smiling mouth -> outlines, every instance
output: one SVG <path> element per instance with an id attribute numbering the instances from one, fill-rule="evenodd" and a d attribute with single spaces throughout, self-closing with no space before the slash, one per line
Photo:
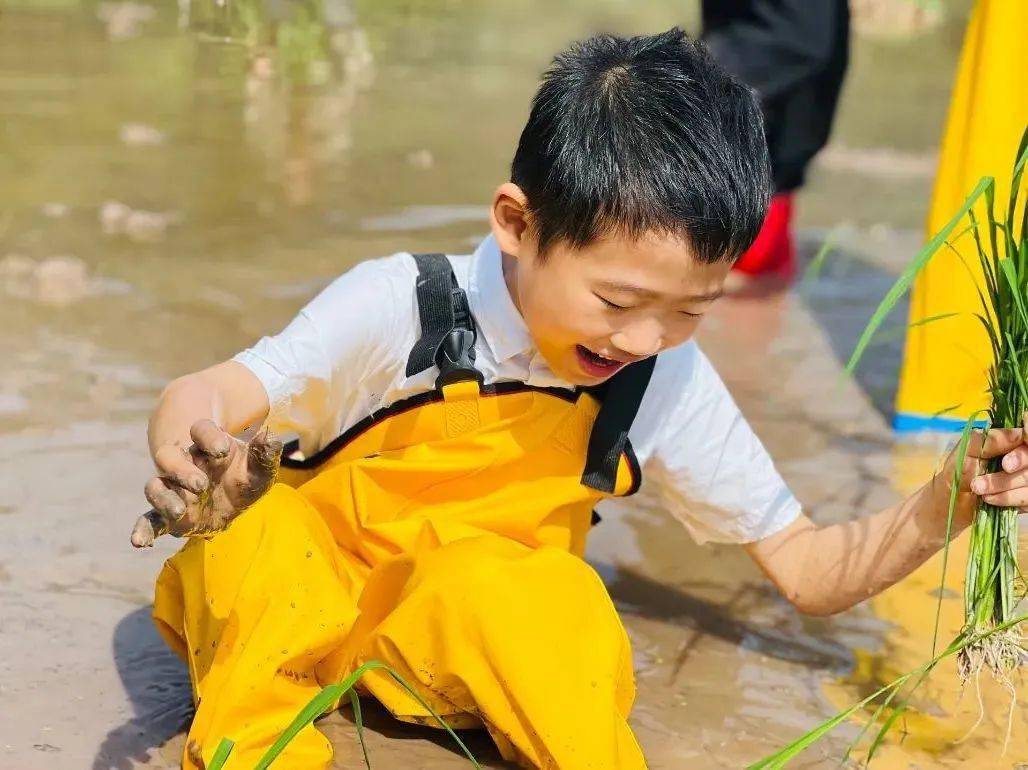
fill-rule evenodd
<path id="1" fill-rule="evenodd" d="M 576 350 L 581 367 L 587 373 L 595 377 L 605 377 L 609 376 L 625 365 L 625 362 L 613 359 L 607 358 L 596 353 L 581 345 L 577 345 Z"/>

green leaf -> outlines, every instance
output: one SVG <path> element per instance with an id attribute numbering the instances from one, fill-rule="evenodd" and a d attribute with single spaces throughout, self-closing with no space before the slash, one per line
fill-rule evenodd
<path id="1" fill-rule="evenodd" d="M 224 737 L 218 745 L 214 755 L 212 759 L 208 770 L 222 770 L 230 755 L 234 746 L 234 742 Z"/>
<path id="2" fill-rule="evenodd" d="M 834 247 L 836 239 L 838 235 L 838 228 L 833 228 L 827 235 L 818 250 L 814 257 L 804 271 L 799 283 L 801 287 L 806 287 L 812 284 L 820 274 L 827 257 Z"/>
<path id="3" fill-rule="evenodd" d="M 940 623 L 943 598 L 945 589 L 949 555 L 952 536 L 952 525 L 971 435 L 973 431 L 975 422 L 981 412 L 973 413 L 968 419 L 962 431 L 960 440 L 957 446 L 954 471 L 951 481 L 947 513 L 945 537 L 942 559 L 941 574 L 933 630 L 931 655 L 935 658 Z"/>
<path id="4" fill-rule="evenodd" d="M 349 695 L 354 716 L 358 738 L 364 759 L 366 767 L 371 770 L 371 765 L 364 737 L 362 711 L 360 701 L 355 689 L 351 688 Z"/>
<path id="5" fill-rule="evenodd" d="M 917 275 L 947 239 L 950 234 L 981 196 L 989 190 L 994 188 L 995 183 L 993 177 L 983 177 L 954 217 L 925 245 L 914 259 L 905 269 L 873 314 L 862 334 L 846 367 L 847 373 L 853 373 L 864 352 L 878 328 L 909 288 Z"/>
<path id="6" fill-rule="evenodd" d="M 1008 226 L 1012 230 L 1020 188 L 1021 179 L 1028 161 L 1028 126 L 1026 126 L 1021 138 L 1015 157 L 1015 162 L 1012 177 L 1007 217 Z"/>
<path id="7" fill-rule="evenodd" d="M 254 770 L 266 770 L 297 735 L 301 730 L 311 724 L 345 694 L 363 671 L 360 669 L 341 684 L 329 685 L 311 699 L 257 763 Z"/>
<path id="8" fill-rule="evenodd" d="M 748 766 L 747 770 L 776 770 L 798 755 L 856 712 L 875 700 L 879 696 L 900 686 L 914 675 L 909 672 L 879 689 L 858 703 L 832 717 L 777 752 L 759 761 Z"/>
<path id="9" fill-rule="evenodd" d="M 973 226 L 972 233 L 988 293 L 992 299 L 991 308 L 994 314 L 999 313 L 999 285 L 993 260 L 981 242 L 979 223 L 973 209 L 968 209 L 968 216 Z"/>
<path id="10" fill-rule="evenodd" d="M 993 353 L 993 370 L 1002 359 L 1002 353 L 1003 347 L 996 333 L 996 326 L 980 314 L 974 314 L 974 317 L 980 321 L 985 329 L 989 338 Z"/>
<path id="11" fill-rule="evenodd" d="M 995 185 L 993 184 L 985 189 L 984 193 L 986 214 L 989 227 L 988 231 L 991 249 L 991 253 L 994 261 L 1000 260 L 1000 252 L 997 237 L 997 230 L 1003 231 L 1001 227 L 995 218 Z"/>
<path id="12" fill-rule="evenodd" d="M 951 656 L 963 649 L 1028 620 L 1028 614 L 1022 614 L 981 633 L 960 632 L 945 650 L 926 663 L 886 684 L 859 702 L 835 715 L 811 730 L 782 749 L 748 766 L 747 770 L 776 770 L 783 767 L 790 761 L 852 715 L 882 695 L 891 692 L 904 684 L 912 678 L 932 669 L 942 660 Z"/>
<path id="13" fill-rule="evenodd" d="M 871 727 L 877 723 L 881 716 L 890 705 L 895 697 L 901 690 L 897 687 L 892 689 L 888 696 L 879 704 L 870 718 L 862 727 L 855 739 L 849 744 L 843 758 L 844 761 L 848 759 Z"/>
<path id="14" fill-rule="evenodd" d="M 388 667 L 384 667 L 386 672 L 420 704 L 424 708 L 432 714 L 432 715 L 460 747 L 464 753 L 474 766 L 480 770 L 480 765 L 470 751 L 453 730 L 449 726 L 415 690 L 394 671 Z"/>
<path id="15" fill-rule="evenodd" d="M 1013 262 L 1008 258 L 1003 258 L 999 260 L 999 265 L 1010 289 L 1017 308 L 1024 323 L 1025 327 L 1028 327 L 1028 314 Z"/>
<path id="16" fill-rule="evenodd" d="M 878 749 L 896 722 L 906 711 L 909 697 L 895 707 L 888 718 L 882 726 L 869 748 L 866 761 L 869 764 Z M 916 689 L 923 680 L 927 673 L 926 671 L 912 687 L 912 689 Z"/>
<path id="17" fill-rule="evenodd" d="M 266 770 L 296 736 L 299 732 L 328 710 L 346 694 L 350 693 L 358 729 L 358 735 L 366 761 L 370 769 L 363 736 L 363 725 L 359 702 L 353 690 L 356 683 L 365 673 L 381 669 L 393 679 L 439 722 L 459 746 L 475 768 L 480 769 L 480 765 L 461 739 L 425 700 L 398 674 L 388 666 L 378 661 L 368 661 L 339 683 L 327 686 L 311 699 L 257 763 L 254 770 Z M 226 759 L 234 743 L 226 738 L 219 745 L 219 753 L 227 743 Z M 220 770 L 221 764 L 216 767 L 212 764 L 211 770 Z"/>
<path id="18" fill-rule="evenodd" d="M 993 312 L 992 303 L 987 301 L 976 276 L 967 263 L 962 254 L 955 249 L 950 241 L 946 241 L 944 245 L 956 256 L 967 273 L 975 290 L 978 295 L 982 305 L 983 312 L 986 316 L 990 316 Z"/>
<path id="19" fill-rule="evenodd" d="M 1007 351 L 1011 358 L 1012 367 L 1010 367 L 1014 376 L 1015 381 L 1019 389 L 1023 403 L 1028 403 L 1028 389 L 1026 385 L 1018 358 L 1016 345 L 1010 334 L 1007 332 L 1006 337 L 1008 344 Z"/>
<path id="20" fill-rule="evenodd" d="M 882 345 L 897 339 L 903 338 L 908 330 L 960 315 L 959 313 L 953 312 L 935 315 L 912 322 L 906 326 L 899 326 L 882 330 L 868 346 L 875 346 Z"/>

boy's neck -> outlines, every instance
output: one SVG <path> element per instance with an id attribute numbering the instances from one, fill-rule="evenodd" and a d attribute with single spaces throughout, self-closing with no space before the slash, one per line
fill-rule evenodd
<path id="1" fill-rule="evenodd" d="M 518 289 L 517 284 L 517 263 L 516 258 L 502 251 L 500 252 L 503 278 L 509 295 L 520 316 L 524 315 L 520 306 Z"/>

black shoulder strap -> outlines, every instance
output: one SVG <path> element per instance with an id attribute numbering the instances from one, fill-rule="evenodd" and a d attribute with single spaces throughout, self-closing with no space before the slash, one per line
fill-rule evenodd
<path id="1" fill-rule="evenodd" d="M 652 375 L 656 360 L 655 356 L 627 366 L 615 375 L 604 388 L 603 401 L 590 435 L 585 467 L 581 480 L 584 485 L 602 492 L 614 493 L 620 458 L 628 442 L 628 432 L 635 418 Z"/>
<path id="2" fill-rule="evenodd" d="M 470 363 L 475 359 L 473 347 L 475 328 L 465 292 L 458 285 L 448 258 L 442 254 L 414 254 L 419 273 L 416 288 L 421 336 L 412 349 L 407 362 L 406 376 L 411 377 L 437 364 L 437 355 L 447 338 L 456 330 L 467 333 L 458 343 L 458 347 L 470 343 Z"/>

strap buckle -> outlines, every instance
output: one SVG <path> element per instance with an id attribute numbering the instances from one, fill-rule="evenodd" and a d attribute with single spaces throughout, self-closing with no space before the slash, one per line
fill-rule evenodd
<path id="1" fill-rule="evenodd" d="M 472 329 L 453 328 L 443 339 L 437 351 L 435 360 L 440 372 L 435 383 L 437 390 L 457 381 L 477 380 L 480 386 L 484 381 L 483 375 L 475 366 L 475 343 L 477 335 Z"/>

